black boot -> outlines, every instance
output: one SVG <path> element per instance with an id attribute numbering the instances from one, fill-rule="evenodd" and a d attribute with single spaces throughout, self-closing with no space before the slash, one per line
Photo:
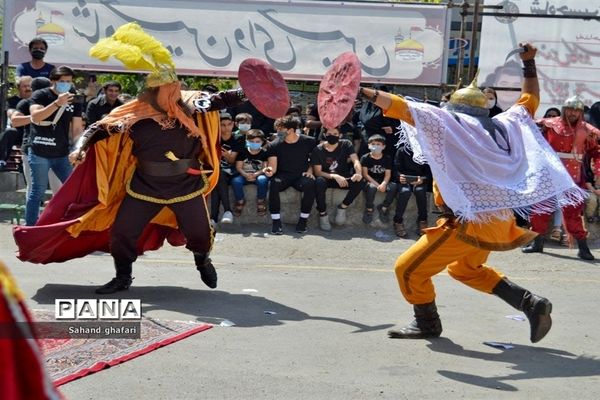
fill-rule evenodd
<path id="1" fill-rule="evenodd" d="M 524 312 L 528 319 L 530 324 L 530 339 L 533 344 L 539 341 L 549 332 L 552 322 L 550 314 L 552 310 L 552 303 L 547 299 L 533 294 L 527 290 L 504 278 L 495 286 L 492 292 L 516 309 Z"/>
<path id="2" fill-rule="evenodd" d="M 198 253 L 194 253 L 195 262 L 197 269 L 200 273 L 201 279 L 208 287 L 213 289 L 217 287 L 217 273 L 214 267 L 210 258 L 205 254 Z"/>
<path id="3" fill-rule="evenodd" d="M 522 252 L 525 253 L 541 253 L 543 252 L 544 242 L 544 238 L 542 235 L 538 235 L 530 244 L 525 247 L 522 248 Z"/>
<path id="4" fill-rule="evenodd" d="M 391 338 L 412 339 L 430 338 L 439 337 L 442 332 L 442 326 L 441 321 L 437 312 L 437 308 L 435 302 L 431 302 L 431 303 L 419 305 L 414 305 L 415 320 L 408 325 L 397 330 L 389 330 L 387 335 Z"/>
<path id="5" fill-rule="evenodd" d="M 117 276 L 111 280 L 111 281 L 100 287 L 95 290 L 95 293 L 100 294 L 111 294 L 120 291 L 128 290 L 132 283 L 133 279 L 130 274 L 124 275 L 117 274 Z"/>
<path id="6" fill-rule="evenodd" d="M 590 251 L 590 250 L 587 244 L 587 240 L 585 239 L 578 239 L 577 242 L 579 250 L 578 253 L 578 257 L 581 259 L 590 261 L 595 259 L 595 258 Z"/>

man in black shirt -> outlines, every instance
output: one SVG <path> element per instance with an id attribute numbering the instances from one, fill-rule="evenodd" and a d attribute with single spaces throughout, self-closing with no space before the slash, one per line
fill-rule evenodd
<path id="1" fill-rule="evenodd" d="M 7 99 L 8 107 L 6 112 L 8 121 L 11 121 L 11 127 L 6 129 L 0 136 L 0 168 L 4 167 L 10 155 L 13 145 L 20 145 L 22 141 L 24 131 L 22 127 L 13 125 L 12 122 L 12 115 L 15 111 L 19 102 L 21 100 L 30 98 L 32 93 L 31 83 L 33 79 L 29 76 L 16 77 L 16 85 L 19 93 Z"/>
<path id="2" fill-rule="evenodd" d="M 348 140 L 340 140 L 341 133 L 338 128 L 327 128 L 325 135 L 326 142 L 316 147 L 311 154 L 311 163 L 316 177 L 316 195 L 317 209 L 319 213 L 319 223 L 321 229 L 327 231 L 331 229 L 327 212 L 326 195 L 327 188 L 337 188 L 349 190 L 342 203 L 337 206 L 335 221 L 337 225 L 343 225 L 346 221 L 346 209 L 362 191 L 365 183 L 362 179 L 362 169 L 352 142 Z"/>
<path id="3" fill-rule="evenodd" d="M 22 165 L 23 167 L 23 172 L 27 186 L 27 194 L 31 186 L 31 172 L 26 157 L 28 152 L 30 137 L 30 125 L 31 121 L 30 116 L 30 107 L 32 99 L 31 98 L 23 99 L 17 104 L 15 111 L 11 115 L 11 124 L 17 129 L 23 129 L 23 134 L 21 146 L 21 152 L 24 158 Z M 37 77 L 32 80 L 31 85 L 32 92 L 49 87 L 51 85 L 51 81 L 47 78 L 43 77 Z M 55 188 L 54 181 L 60 183 L 53 172 L 50 172 L 49 180 L 50 186 L 55 193 Z"/>
<path id="4" fill-rule="evenodd" d="M 285 116 L 275 121 L 278 132 L 278 139 L 271 143 L 267 150 L 268 166 L 265 170 L 265 175 L 271 179 L 269 194 L 269 205 L 272 221 L 272 233 L 279 235 L 283 233 L 280 211 L 280 192 L 285 190 L 291 186 L 302 193 L 300 216 L 296 228 L 297 233 L 303 233 L 307 231 L 307 222 L 315 197 L 315 187 L 314 178 L 309 163 L 310 153 L 316 145 L 315 139 L 296 132 L 300 125 L 300 121 L 292 116 Z"/>
<path id="5" fill-rule="evenodd" d="M 420 234 L 422 229 L 427 228 L 427 195 L 428 167 L 426 164 L 419 164 L 413 161 L 413 154 L 411 150 L 405 146 L 401 146 L 397 150 L 394 163 L 394 176 L 398 185 L 396 209 L 394 217 L 394 228 L 396 236 L 401 237 L 406 237 L 407 233 L 403 223 L 403 216 L 409 201 L 412 193 L 414 195 L 418 211 L 417 222 L 417 233 Z M 380 209 L 380 212 L 388 212 L 385 207 Z"/>
<path id="6" fill-rule="evenodd" d="M 108 114 L 115 108 L 123 104 L 118 98 L 121 92 L 121 84 L 116 81 L 109 81 L 102 86 L 103 93 L 88 103 L 86 111 L 86 122 L 88 126 L 98 121 Z"/>
<path id="7" fill-rule="evenodd" d="M 73 101 L 74 97 L 72 84 L 74 73 L 69 67 L 61 66 L 52 71 L 50 75 L 51 87 L 39 90 L 33 95 L 30 107 L 31 118 L 30 133 L 30 146 L 27 157 L 31 173 L 32 182 L 26 204 L 26 225 L 30 226 L 35 225 L 38 218 L 40 202 L 48 185 L 48 172 L 51 168 L 63 183 L 73 170 L 68 158 L 71 141 L 75 142 L 83 130 L 82 116 L 82 105 Z"/>

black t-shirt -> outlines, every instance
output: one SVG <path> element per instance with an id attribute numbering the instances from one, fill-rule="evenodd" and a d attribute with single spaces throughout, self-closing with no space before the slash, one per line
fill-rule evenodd
<path id="1" fill-rule="evenodd" d="M 412 151 L 404 147 L 400 147 L 396 152 L 394 163 L 394 179 L 397 180 L 400 174 L 408 175 L 421 176 L 428 176 L 428 166 L 425 164 L 419 164 L 413 161 L 413 155 Z"/>
<path id="2" fill-rule="evenodd" d="M 331 152 L 325 149 L 324 144 L 322 144 L 316 147 L 311 154 L 311 165 L 320 165 L 323 172 L 334 173 L 347 178 L 352 176 L 354 172 L 353 166 L 349 162 L 350 154 L 356 154 L 352 143 L 349 140 L 341 139 L 334 151 Z"/>
<path id="3" fill-rule="evenodd" d="M 90 125 L 98 121 L 111 112 L 115 108 L 123 104 L 118 98 L 112 106 L 106 99 L 105 95 L 101 95 L 96 98 L 90 101 L 87 106 L 86 111 L 86 121 L 88 125 Z"/>
<path id="4" fill-rule="evenodd" d="M 237 154 L 236 161 L 243 161 L 242 171 L 249 173 L 253 173 L 261 170 L 262 168 L 263 162 L 267 160 L 267 155 L 266 150 L 262 149 L 256 154 L 250 153 L 248 149 L 245 147 Z"/>
<path id="5" fill-rule="evenodd" d="M 21 149 L 22 153 L 26 154 L 29 146 L 30 124 L 16 128 L 18 130 L 23 134 L 22 144 Z M 30 116 L 30 110 L 29 108 L 31 104 L 31 99 L 23 99 L 18 102 L 15 109 L 19 112 L 26 116 Z"/>
<path id="6" fill-rule="evenodd" d="M 230 150 L 239 154 L 240 151 L 244 149 L 244 136 L 238 135 L 232 133 L 231 137 L 226 140 L 221 139 L 221 147 L 225 149 Z M 230 175 L 236 174 L 235 165 L 229 164 L 222 156 L 220 163 L 221 172 Z"/>
<path id="7" fill-rule="evenodd" d="M 69 137 L 70 123 L 74 117 L 81 117 L 82 113 L 82 105 L 76 103 L 67 105 L 56 125 L 42 126 L 34 124 L 30 124 L 30 130 L 31 146 L 33 153 L 41 157 L 52 158 L 67 156 L 69 152 Z M 31 105 L 36 104 L 45 107 L 57 100 L 58 96 L 49 87 L 35 91 L 32 95 L 31 100 Z M 52 122 L 59 108 L 56 109 L 46 120 Z"/>
<path id="8" fill-rule="evenodd" d="M 19 101 L 22 100 L 18 95 L 13 95 L 15 96 L 12 96 L 7 99 L 8 107 L 10 109 L 16 109 L 16 107 Z"/>
<path id="9" fill-rule="evenodd" d="M 361 157 L 360 161 L 362 167 L 367 168 L 369 176 L 379 183 L 383 182 L 385 175 L 385 170 L 392 170 L 393 163 L 391 158 L 386 155 L 382 155 L 381 159 L 376 159 L 372 158 L 370 154 L 368 153 Z"/>
<path id="10" fill-rule="evenodd" d="M 269 145 L 267 149 L 267 157 L 277 157 L 277 170 L 276 175 L 284 175 L 294 177 L 300 176 L 308 170 L 309 165 L 310 155 L 316 144 L 316 140 L 306 135 L 299 135 L 299 139 L 294 143 L 288 143 L 280 139 L 276 140 Z"/>

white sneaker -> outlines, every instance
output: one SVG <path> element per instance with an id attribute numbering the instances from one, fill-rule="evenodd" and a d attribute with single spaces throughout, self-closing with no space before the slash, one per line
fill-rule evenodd
<path id="1" fill-rule="evenodd" d="M 232 212 L 228 211 L 225 211 L 220 221 L 220 223 L 225 224 L 231 224 L 233 221 L 233 216 Z"/>
<path id="2" fill-rule="evenodd" d="M 319 226 L 321 230 L 326 231 L 331 231 L 331 225 L 329 220 L 329 216 L 327 214 L 325 215 L 320 215 L 319 218 Z"/>
<path id="3" fill-rule="evenodd" d="M 348 209 L 343 209 L 338 207 L 336 211 L 335 222 L 338 225 L 344 225 L 346 221 L 346 210 Z"/>

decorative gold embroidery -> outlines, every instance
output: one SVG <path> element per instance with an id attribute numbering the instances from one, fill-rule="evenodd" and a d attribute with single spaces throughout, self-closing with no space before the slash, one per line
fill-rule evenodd
<path id="1" fill-rule="evenodd" d="M 200 175 L 203 181 L 203 187 L 199 190 L 183 196 L 179 196 L 174 198 L 168 199 L 163 199 L 157 198 L 150 196 L 137 193 L 132 190 L 130 186 L 131 181 L 133 174 L 126 183 L 126 192 L 132 197 L 141 200 L 153 203 L 160 204 L 172 204 L 189 200 L 204 194 L 208 187 L 208 181 L 205 174 Z"/>

